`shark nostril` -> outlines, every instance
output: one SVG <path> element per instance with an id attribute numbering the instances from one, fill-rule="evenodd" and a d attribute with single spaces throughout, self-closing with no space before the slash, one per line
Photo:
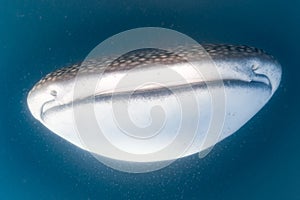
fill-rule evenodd
<path id="1" fill-rule="evenodd" d="M 254 63 L 251 67 L 252 70 L 254 71 L 258 70 L 259 66 L 255 64 Z"/>
<path id="2" fill-rule="evenodd" d="M 57 91 L 55 90 L 51 90 L 50 94 L 55 97 L 57 96 Z"/>

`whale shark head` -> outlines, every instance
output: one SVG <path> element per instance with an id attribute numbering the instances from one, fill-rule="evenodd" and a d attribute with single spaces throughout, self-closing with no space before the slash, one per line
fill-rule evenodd
<path id="1" fill-rule="evenodd" d="M 206 91 L 207 87 L 199 87 L 207 82 L 223 82 L 226 99 L 226 105 L 225 122 L 223 130 L 221 134 L 220 140 L 235 132 L 266 104 L 277 89 L 280 83 L 282 73 L 280 64 L 270 55 L 259 49 L 253 47 L 232 45 L 204 44 L 202 47 L 212 60 L 218 72 L 217 76 L 209 73 L 211 69 L 206 58 L 193 60 L 199 67 L 200 71 L 204 71 L 209 75 L 204 78 L 193 79 L 193 72 L 187 72 L 185 58 L 195 54 L 199 55 L 200 49 L 194 48 L 181 48 L 166 51 L 158 49 L 142 49 L 130 52 L 112 61 L 109 58 L 92 60 L 88 60 L 84 65 L 78 64 L 63 68 L 49 74 L 38 82 L 30 91 L 27 98 L 27 103 L 30 111 L 34 117 L 55 133 L 72 143 L 84 149 L 88 149 L 82 145 L 74 130 L 74 123 L 71 118 L 71 105 L 84 106 L 83 102 L 92 96 L 98 96 L 96 103 L 102 111 L 100 115 L 109 115 L 109 109 L 105 112 L 104 97 L 117 93 L 122 100 L 122 93 L 131 92 L 134 88 L 127 87 L 116 91 L 113 82 L 119 80 L 117 77 L 130 73 L 137 77 L 145 77 L 162 72 L 163 66 L 166 65 L 178 72 L 189 73 L 187 83 L 192 85 L 196 92 L 200 94 L 198 100 L 202 106 L 203 113 L 210 113 L 211 107 L 205 103 L 209 95 Z M 142 98 L 143 103 L 151 104 L 151 101 L 166 101 L 166 105 L 172 105 L 168 100 L 169 96 L 162 92 L 163 88 L 149 85 L 151 86 L 141 88 L 139 95 L 134 96 L 137 102 Z M 83 85 L 87 84 L 91 80 L 99 79 L 99 72 L 101 72 L 103 81 L 101 87 L 96 86 L 93 94 L 83 92 L 80 96 L 74 95 L 74 88 L 75 84 Z M 143 144 L 140 146 L 135 147 L 135 143 L 126 143 L 124 140 L 117 144 L 125 146 L 132 153 L 140 153 L 141 146 L 150 149 L 154 146 Z M 189 95 L 189 90 L 185 89 L 185 85 L 175 81 L 166 86 L 173 88 L 180 88 L 180 95 Z M 95 153 L 116 159 L 133 161 L 124 157 L 102 152 L 93 152 Z M 185 153 L 184 156 L 204 150 L 195 148 Z M 164 157 L 155 159 L 142 161 L 147 162 L 163 160 L 169 159 Z M 142 111 L 144 107 L 136 103 L 136 110 Z M 77 73 L 81 71 L 81 75 L 78 79 Z M 220 90 L 217 86 L 211 90 Z M 111 64 L 107 69 L 107 62 Z M 122 139 L 115 138 L 117 141 Z M 107 130 L 115 130 L 112 128 Z"/>

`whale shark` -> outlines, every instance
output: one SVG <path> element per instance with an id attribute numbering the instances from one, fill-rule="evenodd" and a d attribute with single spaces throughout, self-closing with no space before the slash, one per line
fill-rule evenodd
<path id="1" fill-rule="evenodd" d="M 28 94 L 27 99 L 28 107 L 33 117 L 54 133 L 80 148 L 94 154 L 116 160 L 145 163 L 172 160 L 197 153 L 209 148 L 231 135 L 239 129 L 257 113 L 271 98 L 279 86 L 282 72 L 281 65 L 273 56 L 260 49 L 243 45 L 213 44 L 202 44 L 201 47 L 181 47 L 170 49 L 147 48 L 134 50 L 116 58 L 110 56 L 86 60 L 60 69 L 48 74 L 34 85 Z"/>

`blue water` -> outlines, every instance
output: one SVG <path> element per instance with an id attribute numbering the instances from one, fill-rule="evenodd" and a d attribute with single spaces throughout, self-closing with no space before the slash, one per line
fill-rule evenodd
<path id="1" fill-rule="evenodd" d="M 173 199 L 300 199 L 300 97 L 299 93 L 300 23 L 300 1 L 262 0 L 243 1 L 235 0 L 222 1 L 218 0 L 180 1 L 115 1 L 85 1 L 81 0 L 69 1 L 47 0 L 36 3 L 29 1 L 10 1 L 0 0 L 0 64 L 1 68 L 0 79 L 1 83 L 0 148 L 0 199 Z M 48 73 L 64 65 L 76 62 L 84 58 L 90 50 L 103 40 L 122 31 L 144 26 L 150 26 L 170 28 L 186 34 L 200 42 L 246 44 L 264 49 L 277 58 L 283 67 L 283 75 L 281 85 L 272 99 L 257 115 L 235 134 L 217 145 L 207 157 L 199 159 L 197 155 L 184 158 L 161 170 L 145 174 L 129 174 L 113 170 L 99 163 L 89 154 L 79 149 L 50 132 L 32 117 L 26 105 L 26 95 L 35 82 Z"/>

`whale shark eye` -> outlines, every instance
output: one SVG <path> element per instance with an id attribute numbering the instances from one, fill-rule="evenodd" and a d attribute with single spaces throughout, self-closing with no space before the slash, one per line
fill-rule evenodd
<path id="1" fill-rule="evenodd" d="M 57 96 L 57 91 L 55 90 L 51 90 L 50 94 L 55 97 Z"/>

